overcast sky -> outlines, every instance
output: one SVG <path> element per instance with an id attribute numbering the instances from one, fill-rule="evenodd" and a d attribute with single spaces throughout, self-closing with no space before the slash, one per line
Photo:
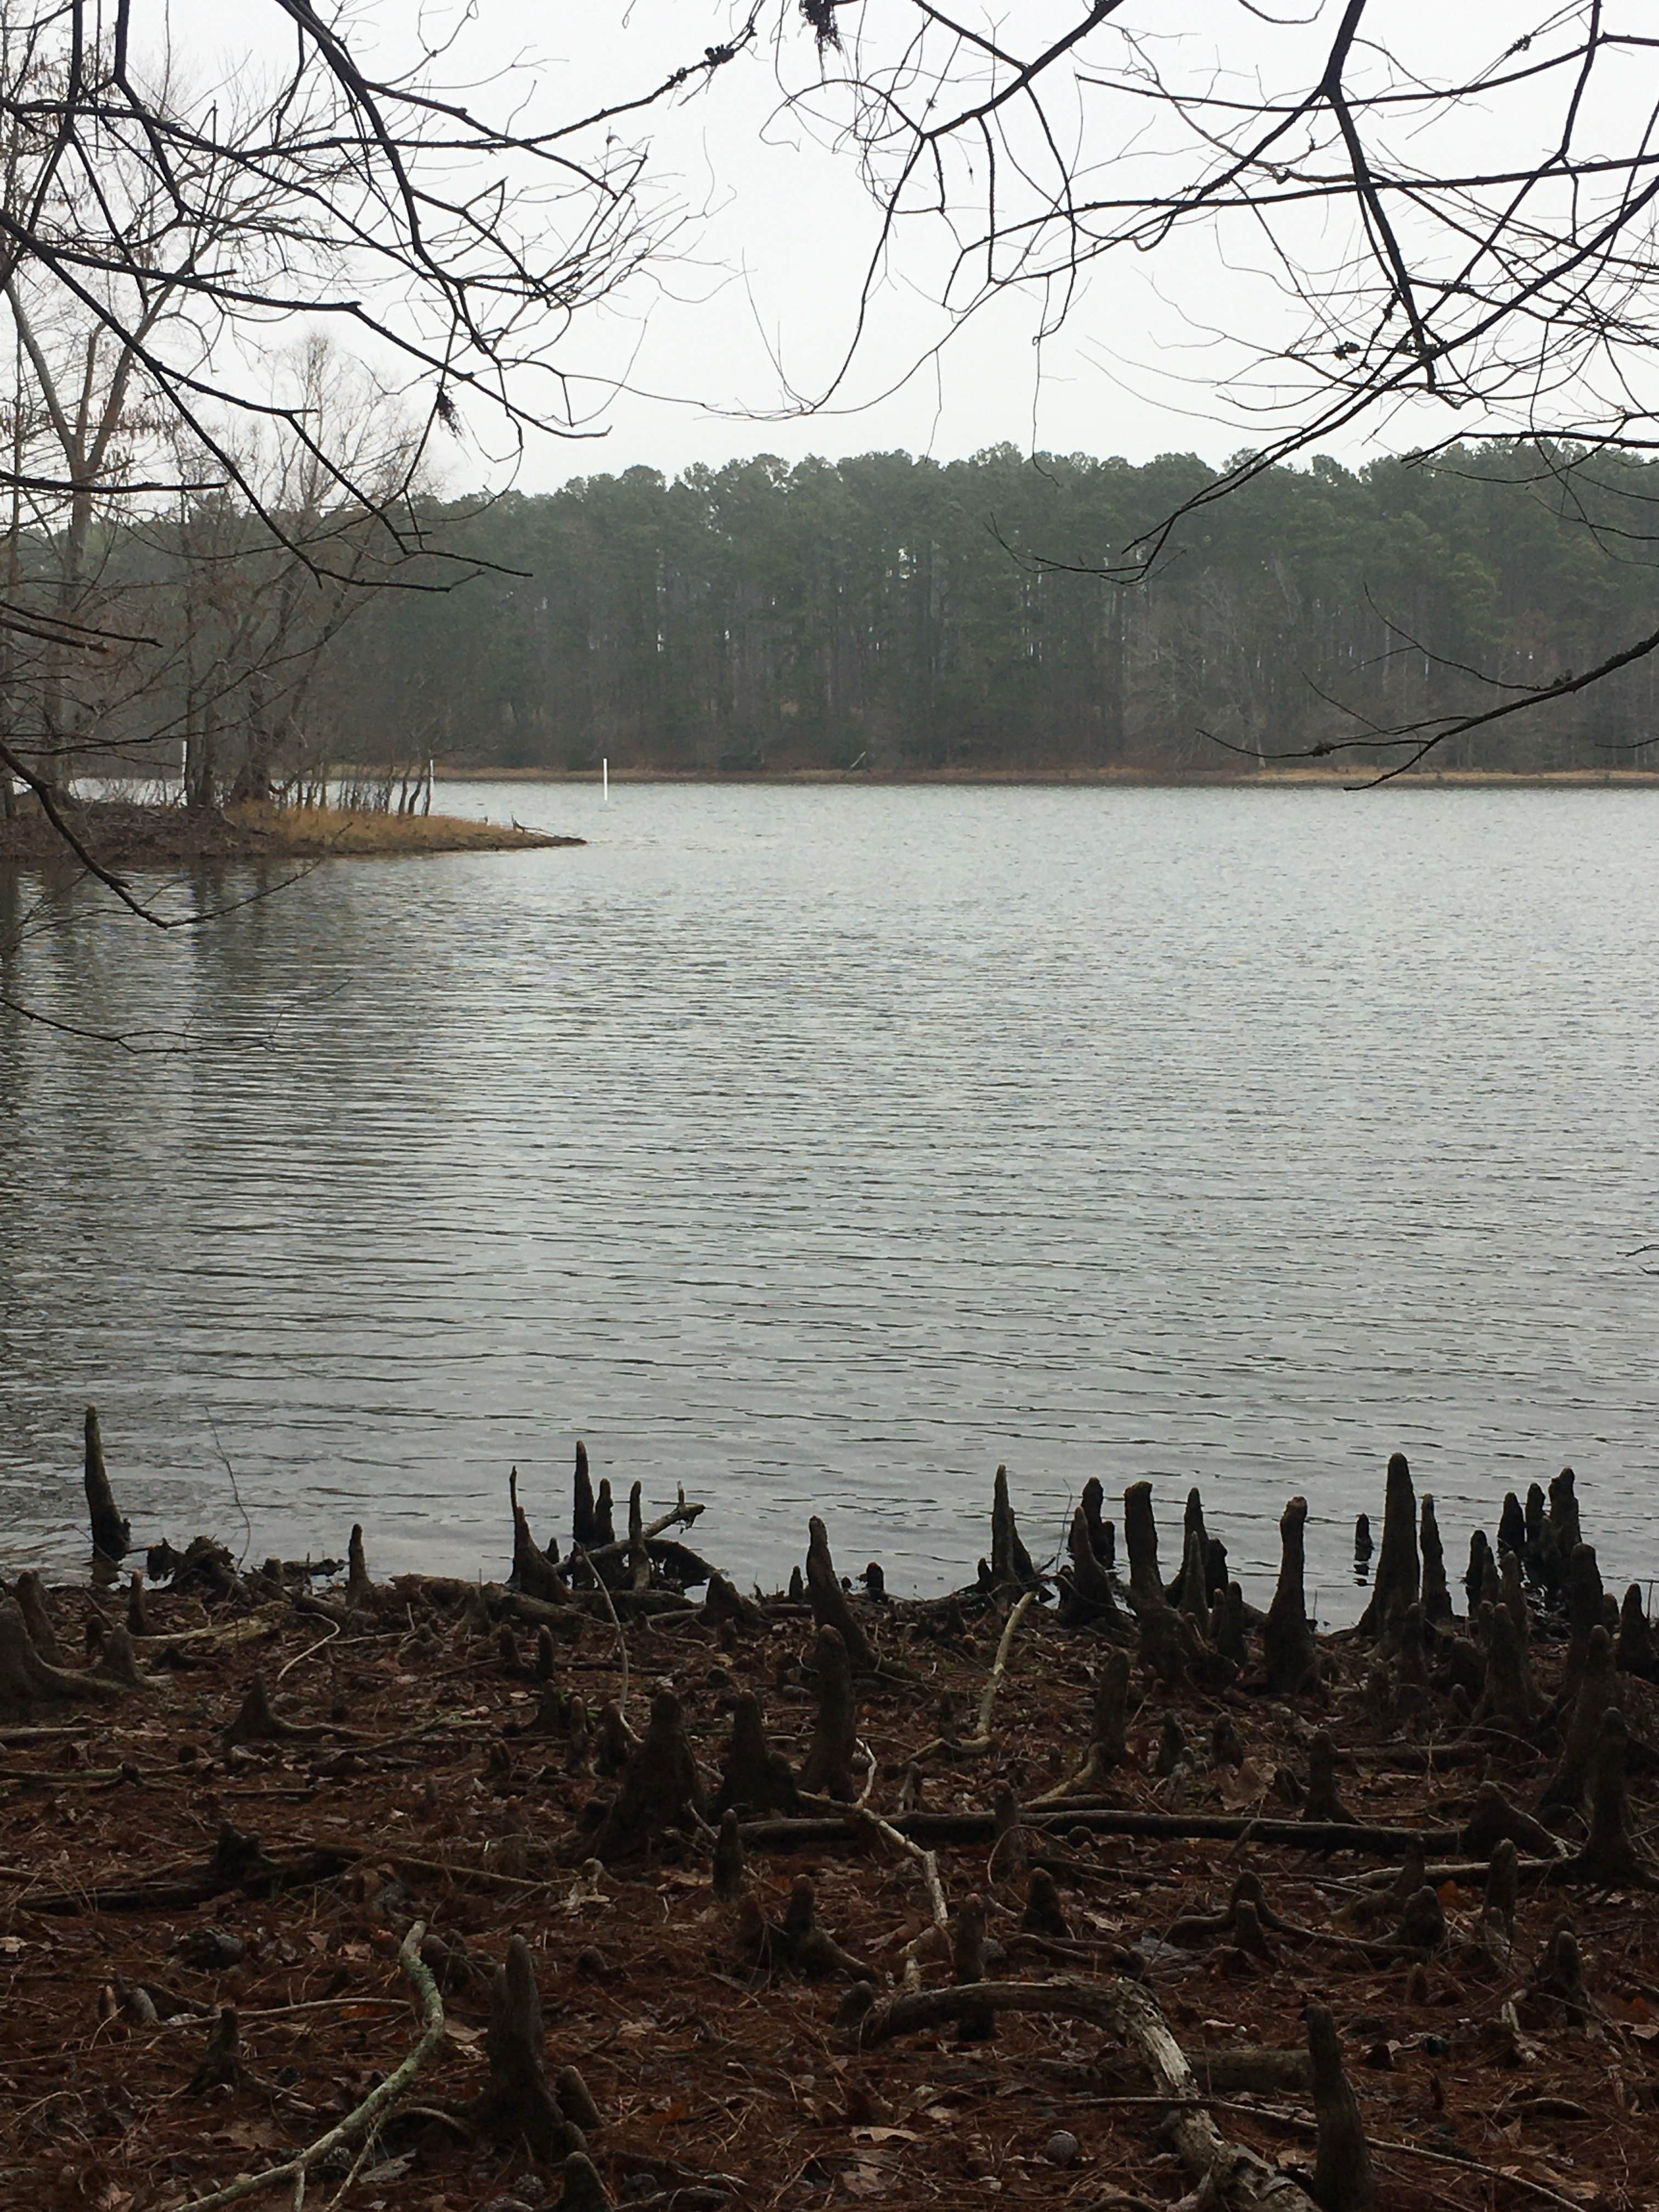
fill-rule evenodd
<path id="1" fill-rule="evenodd" d="M 1243 230 L 1180 237 L 1158 254 L 1116 257 L 1085 283 L 1062 328 L 1036 346 L 1040 298 L 1006 295 L 933 352 L 945 327 L 928 296 L 940 269 L 939 232 L 915 225 L 895 245 L 854 370 L 830 406 L 792 416 L 791 396 L 821 392 L 848 338 L 878 218 L 854 156 L 780 107 L 780 67 L 798 84 L 813 76 L 812 43 L 788 5 L 783 54 L 762 43 L 717 72 L 706 88 L 617 128 L 649 147 L 647 204 L 678 222 L 672 248 L 611 307 L 584 313 L 560 351 L 578 404 L 605 434 L 592 440 L 535 439 L 517 474 L 526 489 L 642 463 L 666 471 L 768 451 L 793 458 L 900 447 L 949 459 L 996 442 L 1143 459 L 1170 450 L 1197 451 L 1212 462 L 1265 439 L 1269 420 L 1220 395 L 1219 376 L 1254 349 L 1282 347 L 1302 315 L 1285 297 L 1268 242 Z M 581 8 L 526 0 L 478 0 L 446 71 L 478 82 L 472 106 L 497 115 L 514 104 L 538 127 L 650 86 L 725 32 L 734 15 L 723 0 L 599 0 Z M 1303 88 L 1331 31 L 1335 1 L 1300 0 L 1300 21 L 1273 21 L 1241 0 L 1142 0 L 1122 16 L 1158 35 L 1159 67 L 1183 81 L 1251 93 L 1258 68 L 1274 89 Z M 1376 0 L 1370 16 L 1408 62 L 1439 77 L 1500 53 L 1522 22 L 1517 10 L 1486 0 L 1449 12 L 1442 0 Z M 1328 442 L 1349 463 L 1481 423 L 1435 409 Z M 245 66 L 250 14 L 178 0 L 172 15 L 201 55 Z M 1112 179 L 1157 153 L 1124 141 L 1121 101 L 1101 128 L 1060 100 L 1057 112 L 1089 160 L 1113 154 Z M 1026 0 L 986 18 L 1024 52 L 1076 15 L 1067 0 Z M 1475 102 L 1456 118 L 1459 159 L 1496 153 L 1508 120 Z M 413 15 L 399 0 L 364 0 L 356 35 L 389 52 Z M 451 481 L 477 480 L 506 441 L 476 408 L 471 445 L 451 461 Z M 1320 223 L 1302 242 L 1313 257 L 1338 257 L 1353 234 L 1346 222 Z M 866 0 L 871 19 L 915 21 L 898 0 Z M 1109 63 L 1120 52 L 1097 32 L 1085 52 Z"/>

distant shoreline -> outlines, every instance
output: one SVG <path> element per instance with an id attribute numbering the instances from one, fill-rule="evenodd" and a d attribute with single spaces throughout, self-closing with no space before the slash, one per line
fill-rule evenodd
<path id="1" fill-rule="evenodd" d="M 610 780 L 613 785 L 673 784 L 722 787 L 843 786 L 852 787 L 921 787 L 1160 789 L 1200 788 L 1249 791 L 1289 789 L 1351 790 L 1367 782 L 1363 769 L 1276 770 L 1248 776 L 1199 774 L 1178 778 L 1115 770 L 1006 770 L 862 771 L 801 769 L 732 774 L 611 768 Z M 1404 775 L 1376 787 L 1383 790 L 1474 788 L 1659 789 L 1659 769 L 1554 771 L 1431 770 Z M 599 787 L 599 771 L 440 765 L 437 781 Z"/>

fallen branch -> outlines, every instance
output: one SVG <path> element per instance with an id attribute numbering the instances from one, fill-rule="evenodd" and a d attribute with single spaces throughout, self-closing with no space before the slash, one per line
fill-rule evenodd
<path id="1" fill-rule="evenodd" d="M 941 1738 L 933 1741 L 915 1755 L 918 1760 L 946 1753 L 957 1755 L 983 1755 L 994 1748 L 995 1741 L 990 1731 L 996 1695 L 1002 1681 L 1018 1630 L 1038 1596 L 1037 1590 L 1028 1590 L 1012 1608 L 1000 1639 L 993 1666 L 981 1699 L 975 1736 L 954 1741 Z"/>
<path id="2" fill-rule="evenodd" d="M 866 2011 L 854 2030 L 860 2049 L 983 2013 L 1012 2010 L 1081 2018 L 1110 2029 L 1132 2045 L 1170 2095 L 1172 2140 L 1184 2163 L 1220 2202 L 1236 2203 L 1246 2212 L 1317 2212 L 1313 2202 L 1302 2190 L 1248 2149 L 1224 2138 L 1205 2107 L 1195 2075 L 1158 2003 L 1139 1985 L 1121 1980 L 1092 1983 L 1067 1979 L 1042 1984 L 985 1981 L 931 1991 L 902 1994 Z"/>
<path id="3" fill-rule="evenodd" d="M 1092 1834 L 1172 1839 L 1246 1842 L 1318 1852 L 1346 1850 L 1403 1859 L 1413 1848 L 1445 1856 L 1458 1849 L 1462 1832 L 1455 1829 L 1427 1829 L 1261 1819 L 1252 1815 L 1160 1814 L 1060 1803 L 1048 1808 L 1026 1807 L 1024 1817 L 1032 1829 L 1087 1830 Z M 745 1846 L 789 1850 L 854 1839 L 860 1830 L 851 1816 L 757 1821 L 744 1825 L 742 1834 Z M 920 1811 L 897 1816 L 894 1826 L 921 1843 L 974 1844 L 995 1839 L 995 1814 L 988 1810 L 953 1813 Z"/>
<path id="4" fill-rule="evenodd" d="M 422 2038 L 398 2068 L 341 2122 L 287 2162 L 257 2175 L 247 2176 L 185 2207 L 184 2212 L 210 2212 L 289 2180 L 296 2182 L 296 2203 L 303 2201 L 304 2178 L 320 2160 L 377 2128 L 404 2094 L 444 2035 L 446 2023 L 443 2005 L 435 1981 L 419 1955 L 425 1929 L 423 1922 L 412 1924 L 398 1953 L 398 1965 L 419 1996 L 422 2010 Z"/>

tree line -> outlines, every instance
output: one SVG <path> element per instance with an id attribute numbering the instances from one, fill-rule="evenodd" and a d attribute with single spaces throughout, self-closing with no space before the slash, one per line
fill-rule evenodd
<path id="1" fill-rule="evenodd" d="M 1514 441 L 1451 447 L 1425 465 L 1384 459 L 1352 471 L 1328 459 L 1267 471 L 1187 519 L 1138 580 L 1122 580 L 1122 550 L 1216 477 L 1195 455 L 1167 455 L 1147 463 L 994 449 L 950 463 L 889 453 L 790 465 L 766 456 L 666 477 L 643 467 L 428 515 L 426 525 L 480 568 L 460 589 L 370 594 L 320 689 L 334 745 L 377 757 L 574 771 L 599 766 L 707 773 L 861 768 L 878 772 L 1078 769 L 1170 775 L 1255 771 L 1267 756 L 1549 688 L 1604 656 L 1652 609 L 1658 556 L 1650 522 L 1659 464 Z M 1656 665 L 1641 660 L 1583 694 L 1449 740 L 1432 758 L 1443 769 L 1562 769 L 1639 765 L 1656 721 Z"/>

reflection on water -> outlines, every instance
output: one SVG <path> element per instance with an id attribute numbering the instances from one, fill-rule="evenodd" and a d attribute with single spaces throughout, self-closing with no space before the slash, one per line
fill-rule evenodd
<path id="1" fill-rule="evenodd" d="M 48 922 L 8 965 L 6 987 L 64 1020 L 187 1032 L 191 1052 L 135 1060 L 0 1015 L 0 1486 L 7 1561 L 79 1556 L 79 1408 L 92 1395 L 135 1533 L 241 1532 L 216 1432 L 252 1524 L 252 1551 L 340 1548 L 351 1518 L 367 1521 L 374 1566 L 505 1569 L 507 1469 L 516 1462 L 539 1524 L 563 1528 L 575 1434 L 617 1487 L 708 1498 L 707 1548 L 770 1579 L 800 1553 L 808 1510 L 824 1510 L 848 1572 L 875 1554 L 897 1589 L 960 1577 L 985 1547 L 990 1471 L 1006 1459 L 1031 1549 L 1053 1541 L 1082 1481 L 1155 1478 L 1172 1553 L 1188 1482 L 1258 1593 L 1288 1492 L 1310 1498 L 1311 1580 L 1333 1617 L 1352 1611 L 1353 1513 L 1379 1507 L 1386 1453 L 1403 1448 L 1437 1498 L 1454 1574 L 1476 1514 L 1570 1458 L 1608 1574 L 1654 1573 L 1656 1285 L 1627 1254 L 1659 1231 L 1653 1133 L 1659 1037 L 1659 795 L 1626 792 L 1313 793 L 623 787 L 468 791 L 463 802 L 589 836 L 585 850 L 332 864 L 296 888 L 203 931 L 155 937 L 82 893 L 0 878 L 0 935 L 42 895 Z"/>

